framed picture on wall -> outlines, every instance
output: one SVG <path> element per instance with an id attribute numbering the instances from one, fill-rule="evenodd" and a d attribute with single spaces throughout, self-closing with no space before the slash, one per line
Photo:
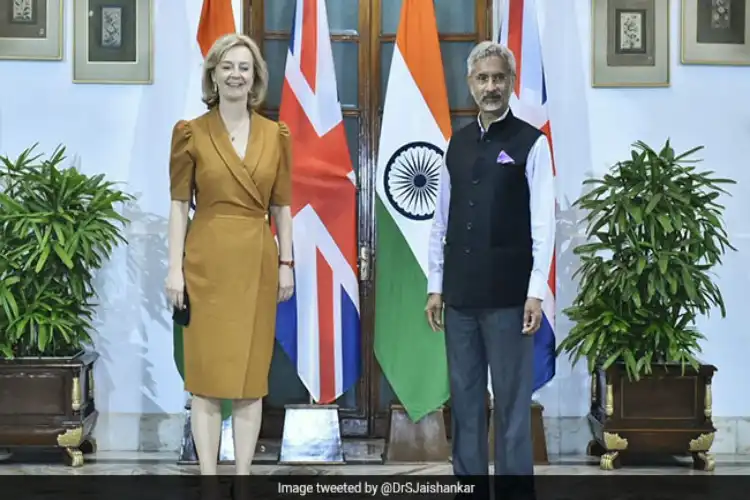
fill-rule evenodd
<path id="1" fill-rule="evenodd" d="M 0 0 L 0 59 L 43 60 L 62 60 L 63 42 L 63 0 Z"/>
<path id="2" fill-rule="evenodd" d="M 750 11 L 747 0 L 683 0 L 681 22 L 681 60 L 683 64 L 744 65 L 750 65 Z"/>
<path id="3" fill-rule="evenodd" d="M 661 0 L 592 0 L 592 87 L 667 87 L 670 83 L 669 45 L 669 1 Z"/>
<path id="4" fill-rule="evenodd" d="M 152 0 L 74 0 L 73 83 L 126 84 L 151 84 L 153 80 L 153 7 Z"/>

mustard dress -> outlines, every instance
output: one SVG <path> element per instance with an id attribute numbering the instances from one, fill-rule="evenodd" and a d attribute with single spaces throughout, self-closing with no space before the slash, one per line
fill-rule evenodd
<path id="1" fill-rule="evenodd" d="M 185 389 L 194 395 L 224 399 L 262 398 L 268 393 L 268 378 L 274 343 L 278 284 L 278 248 L 269 224 L 268 215 L 270 205 L 282 206 L 291 205 L 291 150 L 289 129 L 283 123 L 270 120 L 254 112 L 251 116 L 250 134 L 244 159 L 237 156 L 217 107 L 194 120 L 177 122 L 173 131 L 170 160 L 170 188 L 172 200 L 189 201 L 195 193 L 195 213 L 187 233 L 183 265 L 185 281 L 191 309 L 190 324 L 183 329 Z"/>

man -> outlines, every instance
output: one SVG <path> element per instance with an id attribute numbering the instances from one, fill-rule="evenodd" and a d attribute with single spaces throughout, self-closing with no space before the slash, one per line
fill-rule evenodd
<path id="1" fill-rule="evenodd" d="M 436 332 L 444 327 L 452 404 L 453 468 L 456 476 L 488 475 L 488 433 L 485 407 L 489 364 L 495 401 L 495 475 L 533 476 L 533 459 L 530 415 L 533 387 L 533 334 L 540 328 L 549 264 L 554 247 L 555 216 L 553 175 L 548 141 L 540 130 L 514 116 L 508 105 L 516 78 L 515 58 L 509 49 L 495 42 L 486 41 L 477 45 L 468 56 L 468 86 L 480 110 L 477 121 L 454 132 L 445 155 L 430 241 L 427 320 Z"/>

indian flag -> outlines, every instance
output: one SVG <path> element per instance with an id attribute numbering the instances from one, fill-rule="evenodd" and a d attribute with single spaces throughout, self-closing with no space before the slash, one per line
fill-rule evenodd
<path id="1" fill-rule="evenodd" d="M 444 153 L 451 134 L 450 116 L 433 1 L 405 0 L 403 3 L 386 92 L 379 148 L 376 185 L 377 249 L 375 331 L 375 355 L 394 392 L 412 420 L 416 422 L 445 403 L 449 397 L 447 362 L 443 333 L 433 332 L 427 324 L 424 311 L 427 294 L 428 245 L 432 217 L 435 210 L 439 177 Z"/>
<path id="2" fill-rule="evenodd" d="M 235 23 L 231 0 L 203 0 L 202 8 L 196 38 L 202 54 L 205 59 L 212 45 L 224 35 L 236 32 Z M 184 381 L 184 350 L 183 327 L 173 322 L 173 355 L 176 367 L 180 376 Z M 221 402 L 222 420 L 227 419 L 231 414 L 232 402 L 227 400 Z"/>

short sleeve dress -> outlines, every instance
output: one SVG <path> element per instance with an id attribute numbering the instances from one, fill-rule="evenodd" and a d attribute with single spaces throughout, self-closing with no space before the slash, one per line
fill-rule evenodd
<path id="1" fill-rule="evenodd" d="M 270 205 L 282 206 L 291 205 L 291 149 L 289 128 L 283 123 L 270 120 L 252 112 L 250 134 L 244 159 L 237 155 L 216 107 L 195 120 L 178 122 L 173 129 L 170 163 L 170 188 L 172 200 L 187 201 L 195 200 L 195 212 L 187 233 L 183 263 L 184 276 L 191 309 L 190 324 L 183 329 L 185 389 L 198 396 L 225 399 L 263 398 L 268 392 L 268 378 L 274 343 L 277 303 L 279 253 L 269 222 Z"/>

